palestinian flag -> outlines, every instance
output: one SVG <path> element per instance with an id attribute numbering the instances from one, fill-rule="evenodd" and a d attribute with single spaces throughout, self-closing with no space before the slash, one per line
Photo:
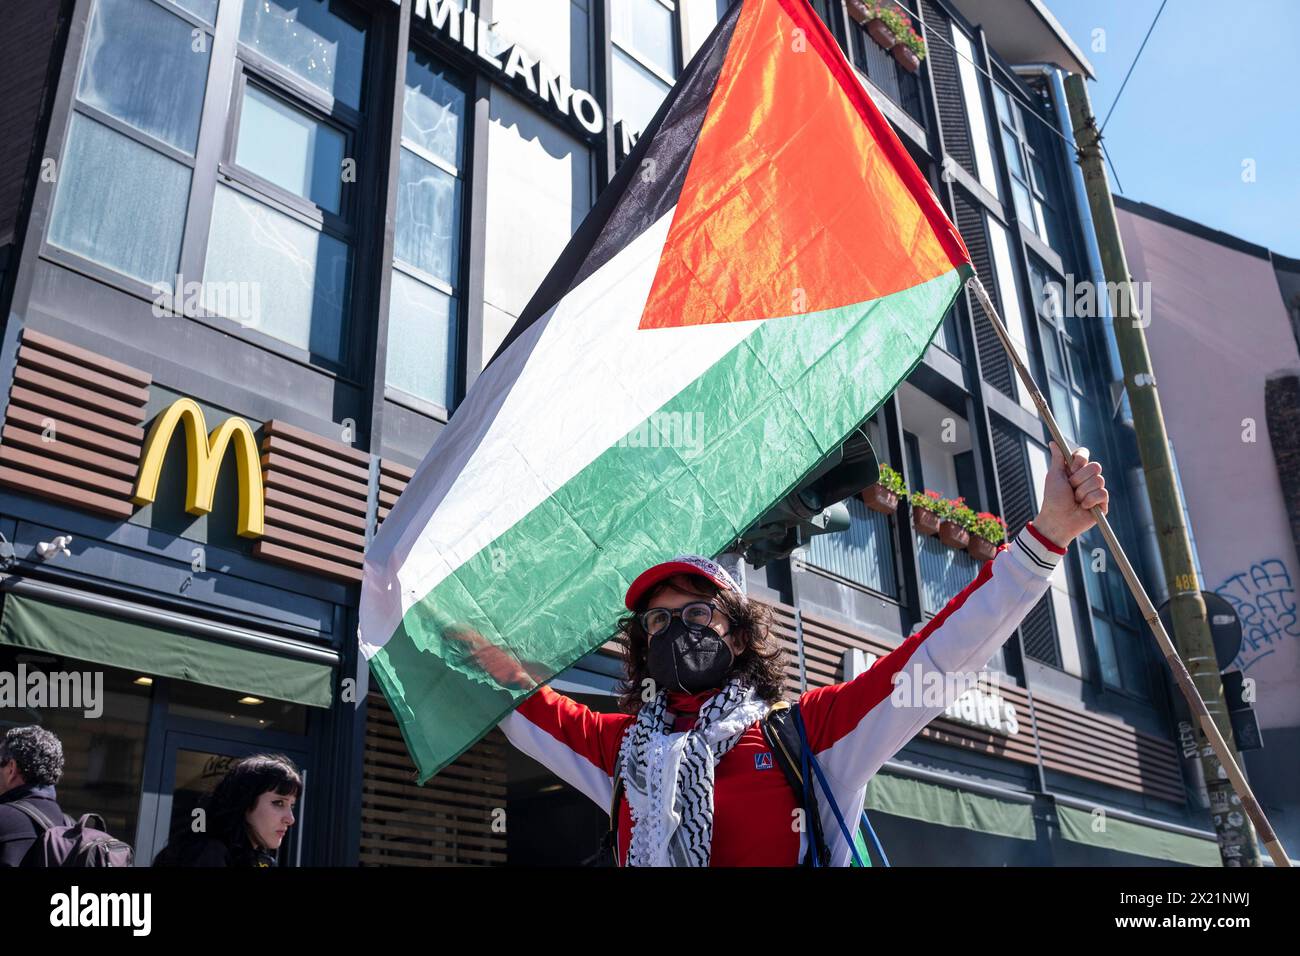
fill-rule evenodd
<path id="1" fill-rule="evenodd" d="M 360 645 L 399 722 L 423 783 L 507 715 L 529 691 L 498 682 L 501 661 L 521 663 L 537 680 L 547 680 L 610 638 L 629 582 L 646 567 L 678 553 L 720 553 L 877 410 L 918 362 L 971 267 L 963 243 L 905 149 L 863 89 L 834 40 L 806 0 L 744 0 L 734 4 L 692 60 L 628 158 L 587 216 L 393 508 L 367 554 L 360 618 Z"/>

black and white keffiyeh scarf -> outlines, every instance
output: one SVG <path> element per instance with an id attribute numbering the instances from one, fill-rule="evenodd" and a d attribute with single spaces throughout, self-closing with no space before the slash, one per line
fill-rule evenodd
<path id="1" fill-rule="evenodd" d="M 766 714 L 769 704 L 756 696 L 754 690 L 734 678 L 702 706 L 695 726 L 690 731 L 670 733 L 666 691 L 662 690 L 640 709 L 634 725 L 626 732 L 619 752 L 619 763 L 632 819 L 631 841 L 627 853 L 627 866 L 709 866 L 713 830 L 715 765 L 735 745 L 748 727 Z"/>

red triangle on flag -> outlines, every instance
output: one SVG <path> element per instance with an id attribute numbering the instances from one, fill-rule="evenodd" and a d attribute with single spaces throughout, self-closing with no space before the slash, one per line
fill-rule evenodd
<path id="1" fill-rule="evenodd" d="M 806 0 L 746 0 L 709 105 L 639 327 L 644 329 L 760 319 L 823 310 L 875 299 L 920 284 L 970 260 L 959 236 L 901 142 L 866 94 L 833 39 Z"/>

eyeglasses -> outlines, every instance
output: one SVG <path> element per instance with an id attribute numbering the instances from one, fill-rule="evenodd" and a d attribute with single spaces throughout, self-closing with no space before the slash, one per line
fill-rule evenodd
<path id="1" fill-rule="evenodd" d="M 674 617 L 679 617 L 687 627 L 693 630 L 701 630 L 709 626 L 716 610 L 721 611 L 707 602 L 692 602 L 677 610 L 665 608 L 651 608 L 641 614 L 640 619 L 642 626 L 648 636 L 653 637 L 666 631 Z M 729 620 L 725 614 L 721 614 L 724 620 Z"/>

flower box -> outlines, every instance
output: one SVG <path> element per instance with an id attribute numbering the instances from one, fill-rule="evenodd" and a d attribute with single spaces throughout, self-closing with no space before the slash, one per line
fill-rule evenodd
<path id="1" fill-rule="evenodd" d="M 945 520 L 940 523 L 939 535 L 941 542 L 948 547 L 959 550 L 964 550 L 968 545 L 970 538 L 969 532 L 955 521 Z"/>
<path id="2" fill-rule="evenodd" d="M 847 7 L 849 15 L 854 21 L 864 24 L 871 20 L 874 14 L 872 12 L 862 0 L 847 0 Z"/>
<path id="3" fill-rule="evenodd" d="M 935 512 L 920 506 L 912 505 L 913 527 L 923 535 L 930 536 L 938 533 L 942 522 L 939 516 Z"/>
<path id="4" fill-rule="evenodd" d="M 892 48 L 892 54 L 896 62 L 906 71 L 914 74 L 918 72 L 920 64 L 920 57 L 906 45 L 900 42 Z"/>
<path id="5" fill-rule="evenodd" d="M 865 504 L 872 510 L 884 514 L 895 514 L 899 501 L 899 495 L 878 483 L 865 488 L 862 492 L 862 498 Z"/>
<path id="6" fill-rule="evenodd" d="M 972 534 L 966 550 L 973 558 L 982 562 L 993 559 L 997 553 L 997 546 L 987 539 L 980 536 Z"/>
<path id="7" fill-rule="evenodd" d="M 866 24 L 867 32 L 876 43 L 885 50 L 892 50 L 898 42 L 896 35 L 884 20 L 877 17 Z"/>

